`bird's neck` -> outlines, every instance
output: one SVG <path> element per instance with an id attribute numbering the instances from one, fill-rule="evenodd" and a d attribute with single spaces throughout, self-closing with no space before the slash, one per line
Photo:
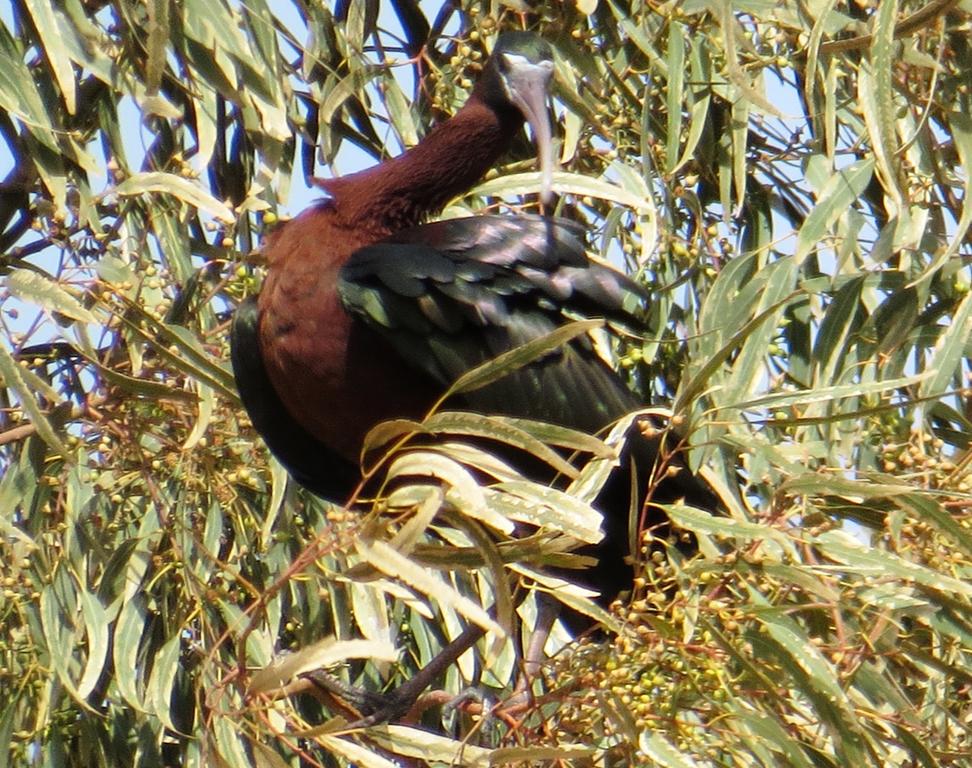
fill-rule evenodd
<path id="1" fill-rule="evenodd" d="M 509 145 L 524 120 L 515 108 L 492 108 L 474 94 L 451 119 L 437 127 L 420 143 L 403 154 L 370 169 L 352 175 L 318 182 L 331 195 L 334 208 L 342 220 L 356 227 L 368 227 L 378 238 L 417 224 L 443 208 L 448 201 L 472 188 L 496 162 Z"/>

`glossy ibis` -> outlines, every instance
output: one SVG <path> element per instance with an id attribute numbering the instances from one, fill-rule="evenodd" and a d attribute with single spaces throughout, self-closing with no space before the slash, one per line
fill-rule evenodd
<path id="1" fill-rule="evenodd" d="M 233 366 L 243 403 L 269 447 L 299 482 L 320 495 L 343 501 L 360 480 L 358 465 L 364 436 L 377 422 L 396 417 L 421 418 L 457 376 L 501 353 L 548 333 L 570 317 L 624 317 L 624 300 L 642 292 L 627 276 L 587 258 L 582 228 L 564 220 L 534 216 L 481 216 L 421 224 L 454 197 L 471 189 L 508 149 L 526 120 L 532 126 L 547 191 L 552 163 L 546 92 L 554 67 L 551 46 L 529 33 L 502 34 L 465 106 L 412 149 L 373 168 L 345 177 L 318 181 L 329 196 L 274 232 L 267 245 L 268 275 L 258 300 L 244 302 L 237 312 L 232 337 Z M 600 359 L 587 339 L 579 339 L 486 387 L 457 397 L 450 405 L 474 411 L 540 419 L 594 433 L 642 405 L 614 371 Z M 631 583 L 631 568 L 626 562 L 631 478 L 621 480 L 623 502 L 605 502 L 606 537 L 596 551 L 599 562 L 585 580 L 609 598 Z M 653 499 L 666 502 L 682 497 L 709 505 L 709 496 L 686 471 L 662 482 Z M 636 433 L 628 446 L 645 478 L 656 460 L 657 445 Z M 457 642 L 462 646 L 435 669 L 450 663 L 481 634 L 472 628 Z M 406 683 L 416 695 L 436 671 L 428 669 L 429 679 Z"/>

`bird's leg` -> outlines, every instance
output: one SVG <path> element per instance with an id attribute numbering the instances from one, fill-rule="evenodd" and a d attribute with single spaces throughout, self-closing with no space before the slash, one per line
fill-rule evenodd
<path id="1" fill-rule="evenodd" d="M 531 634 L 529 643 L 524 652 L 524 658 L 523 673 L 517 686 L 517 692 L 525 690 L 529 687 L 530 683 L 539 671 L 544 659 L 544 649 L 554 624 L 560 613 L 561 606 L 552 598 L 540 593 L 537 603 L 538 607 L 536 626 Z"/>
<path id="2" fill-rule="evenodd" d="M 466 651 L 470 648 L 485 634 L 485 630 L 476 625 L 470 625 L 444 648 L 423 668 L 407 681 L 388 693 L 378 694 L 348 685 L 320 670 L 308 673 L 303 676 L 317 686 L 355 706 L 364 716 L 350 724 L 348 728 L 361 728 L 402 719 L 413 707 L 423 692 L 427 688 Z"/>

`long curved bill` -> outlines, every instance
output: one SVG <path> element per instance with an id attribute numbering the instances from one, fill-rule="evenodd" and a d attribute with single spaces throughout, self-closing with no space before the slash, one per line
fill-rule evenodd
<path id="1" fill-rule="evenodd" d="M 547 108 L 548 87 L 553 70 L 553 62 L 546 61 L 535 63 L 511 54 L 506 54 L 509 66 L 506 76 L 506 84 L 510 98 L 522 112 L 531 128 L 539 157 L 541 174 L 541 200 L 545 205 L 553 202 L 552 178 L 555 162 L 553 155 L 552 134 Z"/>

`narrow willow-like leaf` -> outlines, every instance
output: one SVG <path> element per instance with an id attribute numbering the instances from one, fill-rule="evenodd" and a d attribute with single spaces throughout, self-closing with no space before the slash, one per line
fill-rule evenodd
<path id="1" fill-rule="evenodd" d="M 381 572 L 398 579 L 444 606 L 450 608 L 485 630 L 502 636 L 506 633 L 489 615 L 483 608 L 459 593 L 436 575 L 427 571 L 401 555 L 385 543 L 378 541 L 367 543 L 359 540 L 356 545 L 364 560 Z"/>
<path id="2" fill-rule="evenodd" d="M 61 149 L 55 137 L 55 132 L 50 119 L 55 110 L 49 110 L 36 86 L 29 70 L 24 62 L 24 57 L 5 24 L 0 24 L 0 106 L 6 111 L 21 118 L 28 127 L 32 135 L 56 156 Z"/>
<path id="3" fill-rule="evenodd" d="M 466 372 L 455 381 L 443 397 L 443 401 L 454 395 L 475 390 L 487 385 L 559 349 L 577 337 L 604 326 L 604 320 L 579 320 L 564 325 L 540 337 L 498 356 L 486 363 Z"/>
<path id="4" fill-rule="evenodd" d="M 408 148 L 418 143 L 419 135 L 412 113 L 411 109 L 397 80 L 388 73 L 384 73 L 382 83 L 385 90 L 385 94 L 390 120 L 395 129 L 399 139 L 404 148 Z"/>
<path id="5" fill-rule="evenodd" d="M 120 694 L 129 705 L 141 712 L 145 712 L 145 704 L 143 700 L 142 687 L 144 680 L 140 679 L 141 671 L 138 659 L 145 632 L 146 618 L 143 599 L 133 599 L 123 603 L 114 629 L 112 648 L 115 675 L 114 679 Z"/>
<path id="6" fill-rule="evenodd" d="M 911 486 L 903 482 L 897 483 L 890 482 L 879 483 L 848 479 L 838 474 L 827 475 L 809 473 L 787 481 L 781 486 L 781 490 L 789 493 L 834 494 L 857 500 L 862 500 L 909 493 L 914 490 Z"/>
<path id="7" fill-rule="evenodd" d="M 149 400 L 167 399 L 186 402 L 192 402 L 198 399 L 196 395 L 183 389 L 178 389 L 169 384 L 127 375 L 115 369 L 104 366 L 98 360 L 86 357 L 86 361 L 96 369 L 99 376 L 111 385 L 127 393 Z"/>
<path id="8" fill-rule="evenodd" d="M 669 26 L 667 60 L 669 74 L 666 93 L 668 114 L 666 140 L 666 172 L 670 174 L 674 171 L 679 153 L 681 134 L 682 109 L 685 67 L 685 49 L 682 25 L 672 21 Z"/>
<path id="9" fill-rule="evenodd" d="M 642 732 L 639 738 L 639 751 L 653 761 L 656 765 L 668 768 L 696 768 L 701 765 L 673 743 L 661 732 L 654 732 L 646 730 Z"/>
<path id="10" fill-rule="evenodd" d="M 685 94 L 690 98 L 691 104 L 689 111 L 689 128 L 680 157 L 671 172 L 675 173 L 694 157 L 710 118 L 711 92 L 707 89 L 701 89 L 701 94 L 694 94 L 692 89 L 688 89 Z M 700 46 L 693 45 L 690 53 L 691 73 L 692 78 L 695 83 L 706 82 L 710 76 L 710 66 L 705 49 Z M 650 108 L 647 101 L 644 108 Z"/>
<path id="11" fill-rule="evenodd" d="M 147 92 L 152 95 L 156 94 L 160 86 L 166 65 L 165 57 L 170 30 L 170 21 L 169 16 L 170 0 L 150 0 L 147 4 L 148 17 L 146 51 L 146 72 L 145 81 Z"/>
<path id="12" fill-rule="evenodd" d="M 763 614 L 758 619 L 767 632 L 788 652 L 793 662 L 804 670 L 817 691 L 828 697 L 833 704 L 846 712 L 850 712 L 853 708 L 841 686 L 833 666 L 813 644 L 802 628 L 786 617 Z"/>
<path id="13" fill-rule="evenodd" d="M 35 397 L 38 393 L 56 403 L 60 398 L 50 385 L 31 371 L 20 366 L 4 345 L 0 343 L 0 380 L 7 389 L 16 394 L 21 406 L 42 439 L 56 452 L 65 457 L 70 456 L 70 451 L 55 430 L 48 417 Z"/>
<path id="14" fill-rule="evenodd" d="M 435 478 L 446 483 L 446 498 L 464 513 L 482 521 L 491 527 L 506 533 L 512 532 L 512 524 L 508 521 L 490 511 L 486 502 L 483 490 L 469 471 L 457 463 L 442 455 L 429 450 L 406 452 L 394 459 L 388 469 L 387 477 L 390 482 L 407 477 Z"/>
<path id="15" fill-rule="evenodd" d="M 63 653 L 61 649 L 74 647 L 79 639 L 73 616 L 63 616 L 62 611 L 71 611 L 70 607 L 65 605 L 58 599 L 56 584 L 47 585 L 41 592 L 39 599 L 39 613 L 41 628 L 50 656 L 50 662 L 60 682 L 76 701 L 84 704 L 73 679 L 71 665 L 77 661 L 72 657 Z"/>
<path id="16" fill-rule="evenodd" d="M 359 67 L 338 81 L 335 86 L 328 91 L 320 108 L 319 119 L 322 124 L 328 124 L 349 98 L 361 94 L 371 80 L 381 75 L 382 71 L 380 67 Z"/>
<path id="17" fill-rule="evenodd" d="M 972 293 L 968 293 L 957 307 L 948 326 L 942 332 L 927 364 L 932 371 L 931 375 L 923 381 L 919 387 L 919 395 L 927 397 L 940 396 L 953 387 L 962 385 L 961 374 L 962 362 L 966 354 L 966 347 L 972 334 Z"/>
<path id="18" fill-rule="evenodd" d="M 805 405 L 827 401 L 858 397 L 869 394 L 891 391 L 909 387 L 926 380 L 934 371 L 925 371 L 924 373 L 894 379 L 878 380 L 866 383 L 856 383 L 826 387 L 817 387 L 806 391 L 790 392 L 776 392 L 754 398 L 750 400 L 732 404 L 732 407 L 742 410 L 769 409 L 797 405 Z"/>
<path id="19" fill-rule="evenodd" d="M 227 365 L 218 363 L 203 349 L 200 341 L 185 328 L 165 323 L 157 323 L 147 316 L 138 305 L 130 302 L 129 307 L 153 324 L 148 329 L 126 316 L 123 320 L 128 328 L 137 336 L 154 347 L 158 354 L 166 359 L 177 369 L 182 370 L 212 387 L 225 398 L 232 402 L 238 401 L 235 383 Z"/>
<path id="20" fill-rule="evenodd" d="M 149 212 L 153 228 L 157 233 L 164 253 L 165 261 L 175 276 L 175 280 L 181 288 L 185 288 L 195 271 L 192 261 L 191 245 L 189 239 L 189 233 L 178 211 L 169 207 L 151 206 Z"/>
<path id="21" fill-rule="evenodd" d="M 411 509 L 412 513 L 408 519 L 388 542 L 397 551 L 406 556 L 410 555 L 434 518 L 442 508 L 445 497 L 443 489 L 437 484 L 411 484 L 394 490 L 388 497 L 387 503 L 390 510 Z"/>
<path id="22" fill-rule="evenodd" d="M 593 178 L 579 174 L 560 171 L 553 174 L 553 190 L 560 194 L 570 194 L 600 199 L 639 211 L 651 207 L 650 197 L 636 195 L 619 186 L 604 180 Z M 484 196 L 509 196 L 535 194 L 540 188 L 541 176 L 539 172 L 528 172 L 519 174 L 512 174 L 485 181 L 470 191 L 469 195 Z"/>
<path id="23" fill-rule="evenodd" d="M 724 386 L 723 401 L 731 403 L 748 396 L 760 385 L 766 366 L 766 349 L 776 334 L 780 317 L 787 303 L 793 298 L 797 275 L 797 265 L 793 259 L 785 258 L 770 264 L 762 271 L 766 279 L 765 286 L 759 297 L 759 301 L 755 309 L 765 320 L 756 326 L 745 326 L 751 330 L 743 337 L 738 334 L 734 337 L 740 342 L 730 376 Z"/>
<path id="24" fill-rule="evenodd" d="M 395 441 L 401 440 L 415 434 L 423 434 L 425 430 L 423 423 L 406 419 L 393 419 L 381 423 L 371 428 L 365 437 L 362 448 L 362 456 L 367 456 Z"/>
<path id="25" fill-rule="evenodd" d="M 735 193 L 735 207 L 737 211 L 741 210 L 746 197 L 747 183 L 747 150 L 749 135 L 750 102 L 746 99 L 739 99 L 732 104 L 731 117 L 732 176 Z"/>
<path id="26" fill-rule="evenodd" d="M 559 472 L 571 477 L 577 474 L 574 467 L 543 441 L 518 425 L 517 420 L 501 417 L 485 416 L 480 414 L 451 411 L 435 413 L 423 422 L 423 426 L 430 434 L 453 434 L 485 438 L 503 443 L 520 449 L 542 460 Z"/>
<path id="27" fill-rule="evenodd" d="M 941 768 L 942 764 L 934 756 L 926 743 L 916 736 L 917 727 L 913 731 L 907 726 L 897 726 L 893 729 L 897 737 L 900 738 L 906 748 L 910 753 L 909 757 L 914 760 L 918 760 L 924 768 Z"/>
<path id="28" fill-rule="evenodd" d="M 239 18 L 228 3 L 212 2 L 208 0 L 185 0 L 181 4 L 184 14 L 183 23 L 186 34 L 200 43 L 206 51 L 214 53 L 212 60 L 225 70 L 230 81 L 235 83 L 235 74 L 231 69 L 231 58 L 239 62 L 249 62 L 257 59 L 244 32 L 245 27 L 239 23 Z"/>
<path id="29" fill-rule="evenodd" d="M 739 719 L 759 740 L 763 746 L 786 758 L 787 764 L 800 768 L 813 768 L 813 764 L 802 751 L 800 742 L 790 734 L 778 720 L 770 716 L 757 712 L 736 708 L 732 716 Z"/>
<path id="30" fill-rule="evenodd" d="M 511 584 L 507 576 L 506 567 L 496 542 L 485 528 L 471 519 L 454 514 L 447 510 L 444 518 L 458 531 L 464 534 L 482 556 L 488 573 L 477 574 L 480 581 L 489 583 L 487 589 L 493 596 L 492 612 L 497 623 L 503 628 L 504 636 L 495 635 L 487 651 L 487 657 L 497 657 L 504 646 L 509 647 L 508 639 L 514 636 L 517 627 L 515 613 L 516 603 L 513 596 Z M 464 654 L 466 666 L 463 671 L 466 679 L 471 679 L 475 673 L 469 654 Z M 456 637 L 461 631 L 461 624 L 457 620 L 451 623 L 451 637 Z M 491 658 L 486 666 L 495 672 L 496 668 Z M 511 664 L 516 662 L 509 658 Z"/>
<path id="31" fill-rule="evenodd" d="M 579 501 L 571 495 L 555 489 L 524 481 L 514 481 L 495 484 L 488 492 L 489 503 L 502 509 L 504 514 L 511 519 L 563 532 L 585 542 L 596 543 L 604 537 L 601 531 L 602 516 L 592 507 Z"/>
<path id="32" fill-rule="evenodd" d="M 838 753 L 845 760 L 863 761 L 864 755 L 861 721 L 855 716 L 855 708 L 841 687 L 833 666 L 812 643 L 802 628 L 786 616 L 761 614 L 758 618 L 771 640 L 764 645 L 776 652 L 779 662 L 793 677 L 801 692 L 813 704 L 815 712 L 834 734 Z"/>
<path id="33" fill-rule="evenodd" d="M 804 93 L 807 104 L 818 107 L 819 102 L 816 98 L 816 90 L 818 78 L 822 80 L 825 87 L 826 83 L 824 79 L 827 75 L 826 70 L 821 77 L 821 72 L 818 68 L 818 60 L 820 44 L 825 30 L 827 21 L 836 4 L 837 0 L 825 0 L 822 7 L 818 9 L 817 15 L 809 36 L 806 52 L 807 57 L 806 70 L 808 74 L 804 81 Z M 818 108 L 813 111 L 818 115 L 822 111 Z M 827 154 L 829 158 L 831 154 L 828 148 Z"/>
<path id="34" fill-rule="evenodd" d="M 350 765 L 359 766 L 363 768 L 398 768 L 399 762 L 390 760 L 380 755 L 375 751 L 342 737 L 329 735 L 323 735 L 318 738 L 323 747 L 331 753 L 341 756 L 348 760 Z M 450 760 L 448 764 L 457 764 Z"/>
<path id="35" fill-rule="evenodd" d="M 894 28 L 897 18 L 898 0 L 886 0 L 879 4 L 876 12 L 869 57 L 870 67 L 862 66 L 859 72 L 859 99 L 871 141 L 871 148 L 884 181 L 884 188 L 895 202 L 898 216 L 904 216 L 906 212 L 903 193 L 899 186 L 897 153 L 899 144 L 895 124 L 894 90 L 892 81 L 895 62 L 894 51 Z"/>
<path id="36" fill-rule="evenodd" d="M 844 215 L 847 211 L 863 193 L 871 179 L 875 161 L 871 158 L 865 158 L 835 172 L 820 191 L 816 205 L 807 217 L 799 231 L 797 238 L 796 260 L 801 263 L 828 233 L 830 229 L 840 216 Z"/>
<path id="37" fill-rule="evenodd" d="M 331 666 L 352 659 L 371 659 L 391 662 L 396 660 L 398 655 L 391 643 L 368 640 L 348 640 L 340 641 L 333 637 L 327 637 L 296 652 L 281 656 L 251 677 L 248 690 L 252 694 L 265 693 L 284 685 L 296 677 L 306 672 Z"/>
<path id="38" fill-rule="evenodd" d="M 155 657 L 151 673 L 146 686 L 146 704 L 169 730 L 177 731 L 178 727 L 172 718 L 173 698 L 176 693 L 175 689 L 176 677 L 180 667 L 180 655 L 182 651 L 183 639 L 178 632 L 166 641 Z"/>
<path id="39" fill-rule="evenodd" d="M 275 751 L 270 746 L 258 741 L 250 741 L 250 747 L 253 753 L 254 763 L 255 768 L 289 768 L 289 764 Z M 186 761 L 191 765 L 193 763 Z"/>
<path id="40" fill-rule="evenodd" d="M 824 86 L 824 111 L 823 115 L 824 123 L 825 152 L 831 169 L 835 168 L 835 160 L 837 148 L 837 134 L 838 130 L 837 111 L 837 82 L 840 75 L 840 64 L 833 60 L 827 68 Z"/>
<path id="41" fill-rule="evenodd" d="M 211 422 L 215 405 L 215 397 L 212 389 L 199 381 L 197 385 L 198 399 L 198 415 L 195 424 L 183 444 L 183 450 L 191 450 L 205 434 Z"/>
<path id="42" fill-rule="evenodd" d="M 526 761 L 535 761 L 583 759 L 594 752 L 591 748 L 578 745 L 565 745 L 547 748 L 540 747 L 528 748 L 517 747 L 488 750 L 421 729 L 405 725 L 391 724 L 374 733 L 376 743 L 396 754 L 408 757 L 419 758 L 430 763 L 473 768 L 483 768 L 487 766 L 522 765 Z"/>
<path id="43" fill-rule="evenodd" d="M 673 407 L 673 412 L 679 412 L 693 402 L 706 388 L 713 373 L 721 367 L 737 348 L 742 343 L 787 304 L 793 297 L 789 296 L 763 310 L 749 321 L 738 331 L 714 354 L 707 358 L 703 366 L 686 384 L 683 380 L 683 386 L 677 397 Z M 746 367 L 753 373 L 755 362 Z"/>
<path id="44" fill-rule="evenodd" d="M 350 587 L 351 608 L 354 614 L 355 624 L 363 636 L 367 640 L 392 644 L 393 639 L 388 612 L 388 608 L 383 591 L 370 584 L 354 581 Z"/>
<path id="45" fill-rule="evenodd" d="M 723 536 L 744 541 L 772 541 L 783 549 L 792 551 L 793 546 L 781 532 L 761 524 L 714 515 L 706 511 L 680 504 L 668 504 L 663 507 L 674 523 L 689 530 L 710 535 Z"/>
<path id="46" fill-rule="evenodd" d="M 610 436 L 603 439 L 583 432 L 547 422 L 530 419 L 507 417 L 499 417 L 505 422 L 513 425 L 546 444 L 568 449 L 572 451 L 590 454 L 595 457 L 613 459 L 617 459 L 617 451 L 614 445 L 618 443 L 622 431 L 615 435 L 614 427 Z"/>
<path id="47" fill-rule="evenodd" d="M 63 96 L 68 113 L 74 115 L 77 109 L 76 86 L 73 68 L 67 50 L 61 42 L 63 34 L 58 25 L 53 6 L 49 0 L 36 0 L 27 6 L 43 45 L 43 49 L 50 62 L 51 70 Z"/>
<path id="48" fill-rule="evenodd" d="M 228 716 L 214 717 L 212 728 L 216 743 L 216 758 L 222 765 L 233 766 L 249 766 L 250 762 L 247 749 L 245 749 L 242 741 L 245 737 L 237 731 L 236 722 Z"/>
<path id="49" fill-rule="evenodd" d="M 655 44 L 655 40 L 650 37 L 632 20 L 630 10 L 617 2 L 609 1 L 609 5 L 620 30 L 628 37 L 647 58 L 662 77 L 667 79 L 668 75 L 667 65 L 664 58 Z"/>
<path id="50" fill-rule="evenodd" d="M 83 700 L 87 699 L 104 673 L 110 642 L 108 617 L 97 597 L 79 587 L 78 595 L 85 632 L 85 638 L 87 645 L 87 652 L 84 669 L 77 685 L 78 696 Z"/>
<path id="51" fill-rule="evenodd" d="M 490 765 L 520 765 L 524 763 L 533 764 L 539 761 L 566 761 L 568 765 L 573 760 L 585 761 L 597 755 L 597 750 L 592 746 L 581 744 L 559 744 L 555 746 L 516 747 L 503 747 L 495 749 L 490 753 Z"/>
<path id="52" fill-rule="evenodd" d="M 963 169 L 963 191 L 961 213 L 954 230 L 949 234 L 950 240 L 948 246 L 940 252 L 915 283 L 916 284 L 926 281 L 934 275 L 957 254 L 960 247 L 966 240 L 966 236 L 972 226 L 972 116 L 958 111 L 954 111 L 949 114 L 949 121 L 955 144 Z"/>
<path id="53" fill-rule="evenodd" d="M 235 222 L 235 216 L 229 208 L 206 191 L 199 185 L 174 174 L 156 171 L 149 171 L 135 174 L 121 182 L 115 189 L 115 193 L 122 197 L 135 196 L 145 194 L 168 194 L 191 206 L 207 213 L 223 223 L 230 224 Z"/>
<path id="54" fill-rule="evenodd" d="M 833 297 L 821 322 L 813 350 L 813 360 L 816 375 L 815 380 L 822 383 L 838 380 L 838 367 L 845 358 L 845 347 L 850 336 L 859 331 L 860 323 L 859 310 L 864 279 L 855 279 L 841 287 Z"/>
<path id="55" fill-rule="evenodd" d="M 843 564 L 845 568 L 852 568 L 861 573 L 881 578 L 889 577 L 911 580 L 926 587 L 945 593 L 963 597 L 967 599 L 972 598 L 972 585 L 915 563 L 909 561 L 894 553 L 864 546 L 845 535 L 837 532 L 829 532 L 817 537 L 816 542 L 823 553 Z"/>

